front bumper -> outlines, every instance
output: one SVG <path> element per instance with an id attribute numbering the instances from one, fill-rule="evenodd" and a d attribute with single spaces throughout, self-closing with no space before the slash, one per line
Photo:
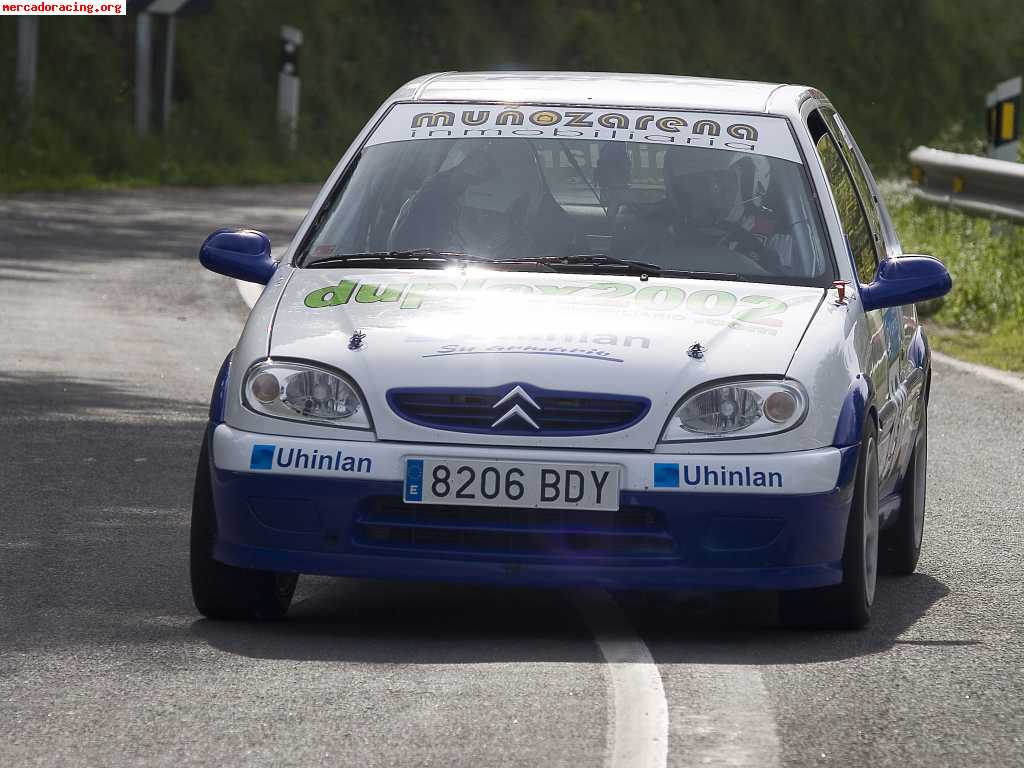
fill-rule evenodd
<path id="1" fill-rule="evenodd" d="M 737 456 L 595 451 L 550 451 L 294 439 L 241 432 L 221 424 L 212 429 L 211 478 L 219 532 L 213 555 L 224 563 L 248 568 L 359 577 L 545 586 L 597 586 L 620 588 L 796 589 L 838 583 L 842 577 L 840 564 L 858 446 L 795 453 Z M 619 513 L 562 512 L 406 505 L 402 502 L 404 457 L 425 455 L 622 464 L 623 476 Z M 768 477 L 777 472 L 779 483 L 752 488 L 747 467 Z M 698 465 L 705 468 L 703 480 L 720 476 L 723 482 L 693 483 Z M 298 450 L 309 457 L 300 463 Z"/>

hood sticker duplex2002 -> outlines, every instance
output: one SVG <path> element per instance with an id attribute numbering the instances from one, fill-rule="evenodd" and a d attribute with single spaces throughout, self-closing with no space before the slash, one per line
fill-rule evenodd
<path id="1" fill-rule="evenodd" d="M 601 280 L 563 284 L 517 279 L 516 283 L 501 280 L 471 279 L 455 282 L 429 281 L 373 280 L 349 279 L 311 291 L 305 296 L 304 305 L 314 310 L 349 305 L 372 305 L 389 304 L 401 310 L 422 310 L 427 302 L 440 301 L 446 311 L 458 311 L 459 307 L 449 304 L 452 299 L 478 300 L 483 292 L 493 295 L 512 294 L 521 299 L 533 299 L 537 304 L 558 303 L 560 310 L 569 310 L 572 306 L 620 308 L 629 312 L 715 320 L 734 329 L 774 335 L 783 324 L 782 316 L 790 308 L 787 303 L 776 297 L 754 293 L 742 295 L 722 289 L 701 289 L 688 291 L 680 286 L 653 282 L 640 286 L 627 282 Z"/>

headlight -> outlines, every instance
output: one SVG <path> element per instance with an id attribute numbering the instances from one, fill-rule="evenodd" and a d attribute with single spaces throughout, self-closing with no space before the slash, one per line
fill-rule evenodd
<path id="1" fill-rule="evenodd" d="M 721 437 L 752 437 L 785 431 L 799 424 L 805 416 L 808 402 L 804 390 L 797 382 L 790 380 L 760 380 L 756 381 L 738 381 L 714 385 L 696 392 L 685 398 L 673 413 L 665 427 L 661 440 L 665 443 Z"/>
<path id="2" fill-rule="evenodd" d="M 247 374 L 243 390 L 246 405 L 256 412 L 278 418 L 358 429 L 370 429 L 368 412 L 354 385 L 340 374 L 308 364 L 267 361 L 254 365 Z"/>

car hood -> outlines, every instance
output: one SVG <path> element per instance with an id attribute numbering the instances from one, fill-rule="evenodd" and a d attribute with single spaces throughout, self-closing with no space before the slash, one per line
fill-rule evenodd
<path id="1" fill-rule="evenodd" d="M 499 273 L 471 268 L 443 270 L 294 270 L 280 299 L 270 337 L 270 356 L 317 361 L 346 372 L 363 390 L 379 439 L 431 442 L 653 449 L 668 416 L 683 394 L 706 382 L 731 376 L 782 376 L 824 295 L 821 288 L 716 281 L 540 273 Z M 399 416 L 389 404 L 387 392 L 400 388 L 498 388 L 517 385 L 563 393 L 590 393 L 648 399 L 651 406 L 644 418 L 627 428 L 604 434 L 544 436 L 442 431 Z"/>

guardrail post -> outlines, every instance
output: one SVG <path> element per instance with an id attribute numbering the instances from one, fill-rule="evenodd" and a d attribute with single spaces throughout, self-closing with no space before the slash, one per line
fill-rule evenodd
<path id="1" fill-rule="evenodd" d="M 996 159 L 1017 162 L 1020 145 L 1021 110 L 1022 77 L 1016 77 L 999 83 L 986 97 L 988 132 L 988 155 Z"/>
<path id="2" fill-rule="evenodd" d="M 168 124 L 172 105 L 173 82 L 175 50 L 176 17 L 171 13 L 166 19 L 163 81 L 161 119 L 163 128 L 166 129 Z"/>
<path id="3" fill-rule="evenodd" d="M 303 36 L 301 31 L 293 27 L 286 25 L 281 27 L 281 66 L 278 79 L 278 119 L 286 145 L 291 153 L 296 151 L 300 90 L 300 78 L 298 72 L 299 51 L 303 41 Z"/>
<path id="4" fill-rule="evenodd" d="M 16 84 L 25 126 L 29 125 L 31 118 L 32 104 L 34 97 L 38 59 L 38 38 L 39 16 L 18 16 L 17 35 Z"/>
<path id="5" fill-rule="evenodd" d="M 149 127 L 151 79 L 151 16 L 147 13 L 139 13 L 136 20 L 135 83 L 135 126 L 137 135 L 143 137 L 147 135 Z"/>

